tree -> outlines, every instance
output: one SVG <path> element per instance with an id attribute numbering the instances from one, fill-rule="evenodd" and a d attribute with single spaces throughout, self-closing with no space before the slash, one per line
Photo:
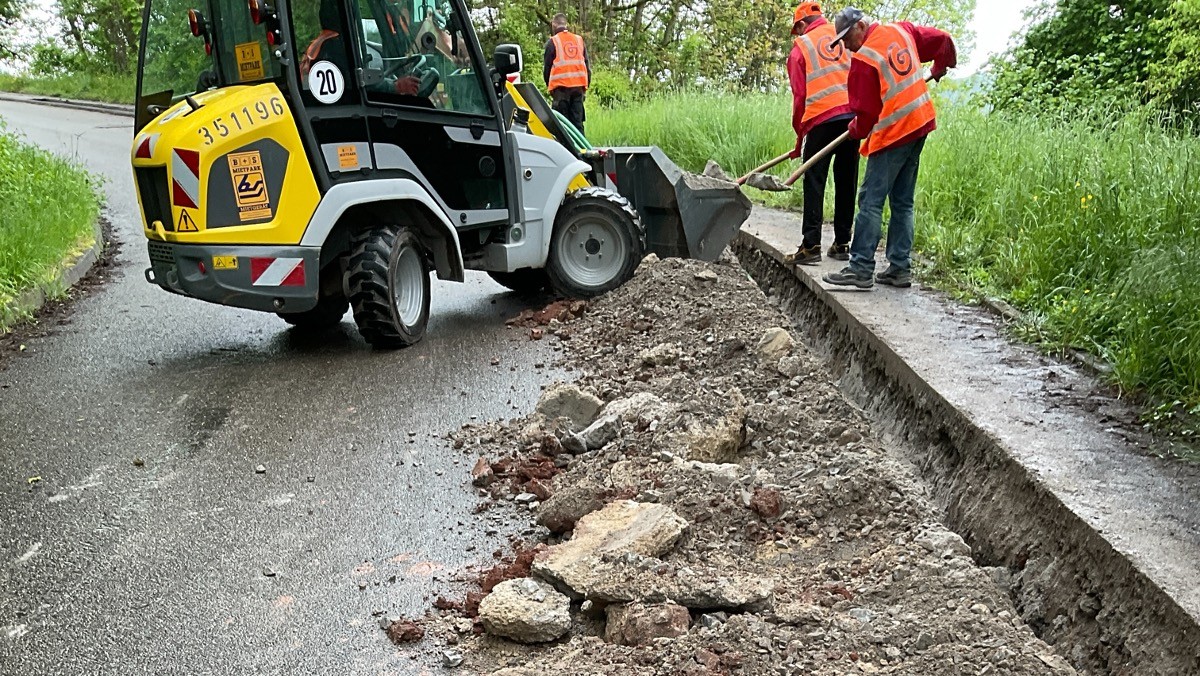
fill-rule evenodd
<path id="1" fill-rule="evenodd" d="M 25 0 L 0 0 L 0 58 L 16 56 L 9 39 L 9 33 L 15 26 L 20 19 L 25 9 Z"/>

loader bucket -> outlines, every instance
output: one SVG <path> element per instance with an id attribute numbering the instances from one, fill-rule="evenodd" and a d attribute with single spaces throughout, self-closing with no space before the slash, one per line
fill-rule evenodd
<path id="1" fill-rule="evenodd" d="M 647 232 L 647 253 L 655 253 L 661 257 L 678 257 L 714 261 L 732 240 L 751 212 L 751 203 L 734 183 L 682 171 L 657 147 L 618 147 L 607 150 L 615 156 L 615 179 L 610 171 L 609 178 L 615 181 L 617 192 L 629 200 L 639 214 Z"/>

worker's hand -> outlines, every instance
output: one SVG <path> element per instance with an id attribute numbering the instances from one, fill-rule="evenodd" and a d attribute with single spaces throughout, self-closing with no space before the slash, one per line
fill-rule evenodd
<path id="1" fill-rule="evenodd" d="M 799 159 L 802 155 L 802 147 L 798 144 L 796 148 L 789 154 L 789 159 Z"/>
<path id="2" fill-rule="evenodd" d="M 403 95 L 416 95 L 419 90 L 420 84 L 420 80 L 414 76 L 410 75 L 397 80 L 395 84 L 395 93 Z"/>
<path id="3" fill-rule="evenodd" d="M 944 67 L 935 67 L 931 72 L 931 76 L 933 80 L 939 82 L 946 74 L 948 70 Z"/>
<path id="4" fill-rule="evenodd" d="M 859 118 L 855 117 L 848 125 L 848 132 L 851 138 L 857 140 L 863 140 L 869 135 L 871 130 L 869 129 L 864 130 L 860 129 Z"/>

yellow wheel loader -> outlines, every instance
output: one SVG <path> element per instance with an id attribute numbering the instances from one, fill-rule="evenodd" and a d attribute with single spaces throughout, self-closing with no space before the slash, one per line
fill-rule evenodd
<path id="1" fill-rule="evenodd" d="M 150 260 L 145 278 L 165 290 L 215 303 L 275 313 L 294 326 L 317 327 L 338 323 L 349 308 L 365 340 L 378 347 L 401 347 L 421 340 L 428 322 L 431 272 L 444 280 L 463 281 L 468 270 L 482 271 L 516 291 L 549 288 L 568 297 L 594 297 L 626 282 L 645 253 L 715 260 L 749 214 L 750 204 L 735 186 L 682 172 L 656 148 L 592 148 L 578 131 L 554 113 L 535 88 L 507 81 L 522 68 L 519 47 L 501 44 L 488 65 L 462 0 L 222 0 L 146 0 L 143 11 L 132 162 Z"/>

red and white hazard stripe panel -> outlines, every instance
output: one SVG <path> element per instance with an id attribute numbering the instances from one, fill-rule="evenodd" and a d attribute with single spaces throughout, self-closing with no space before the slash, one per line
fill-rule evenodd
<path id="1" fill-rule="evenodd" d="M 144 159 L 151 159 L 158 141 L 160 134 L 155 133 L 153 134 L 143 134 L 140 138 L 135 153 L 135 158 Z"/>
<path id="2" fill-rule="evenodd" d="M 198 208 L 200 180 L 199 152 L 185 149 L 173 149 L 171 160 L 172 190 L 172 202 L 176 207 Z"/>
<path id="3" fill-rule="evenodd" d="M 268 258 L 252 257 L 250 261 L 251 281 L 253 286 L 305 286 L 305 273 L 304 262 L 302 258 Z"/>

